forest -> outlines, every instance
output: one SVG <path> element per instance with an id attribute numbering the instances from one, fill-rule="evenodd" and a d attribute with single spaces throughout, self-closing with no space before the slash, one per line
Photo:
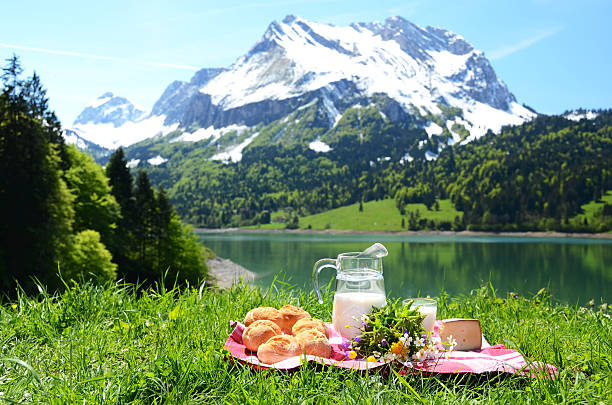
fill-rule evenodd
<path id="1" fill-rule="evenodd" d="M 202 282 L 207 276 L 207 251 L 201 246 L 192 230 L 181 222 L 165 191 L 152 185 L 146 172 L 140 171 L 134 179 L 121 150 L 114 152 L 105 170 L 88 155 L 65 143 L 60 122 L 49 108 L 45 90 L 38 75 L 22 78 L 23 70 L 17 57 L 13 56 L 2 70 L 2 91 L 0 95 L 0 230 L 0 292 L 11 296 L 21 291 L 29 292 L 44 285 L 52 289 L 60 288 L 75 280 L 92 280 L 102 283 L 119 279 L 142 286 L 161 281 L 170 285 Z"/>
<path id="2" fill-rule="evenodd" d="M 245 148 L 241 162 L 220 164 L 202 157 L 199 149 L 183 150 L 165 166 L 147 168 L 153 183 L 165 186 L 182 219 L 196 226 L 210 228 L 244 226 L 270 222 L 272 212 L 282 210 L 288 214 L 287 226 L 297 223 L 296 218 L 349 204 L 393 197 L 409 229 L 454 229 L 522 231 L 532 230 L 576 232 L 604 232 L 612 229 L 612 207 L 607 203 L 594 219 L 577 221 L 574 217 L 580 213 L 582 204 L 599 200 L 612 186 L 612 111 L 598 111 L 596 119 L 575 121 L 559 116 L 541 115 L 524 125 L 503 128 L 500 134 L 489 133 L 477 140 L 466 144 L 457 143 L 440 148 L 440 144 L 447 144 L 448 134 L 428 136 L 412 122 L 389 122 L 375 106 L 347 110 L 334 128 L 319 135 L 332 149 L 327 153 L 318 153 L 310 149 L 307 142 L 260 142 Z M 463 215 L 452 222 L 439 222 L 420 226 L 404 208 L 409 203 L 423 203 L 428 207 L 435 207 L 437 201 L 448 198 Z M 427 150 L 441 150 L 436 160 L 427 160 L 423 154 Z M 407 150 L 412 159 L 404 159 Z"/>

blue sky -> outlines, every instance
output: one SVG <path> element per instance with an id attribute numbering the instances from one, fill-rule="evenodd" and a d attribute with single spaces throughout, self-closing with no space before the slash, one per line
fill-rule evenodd
<path id="1" fill-rule="evenodd" d="M 576 108 L 612 108 L 612 82 L 610 75 L 612 64 L 612 0 L 524 0 L 508 1 L 462 0 L 447 1 L 425 0 L 329 1 L 307 0 L 201 1 L 155 1 L 108 0 L 103 2 L 22 0 L 3 3 L 0 30 L 0 58 L 6 59 L 16 52 L 28 74 L 36 70 L 48 91 L 51 108 L 55 110 L 65 126 L 69 126 L 86 104 L 107 91 L 126 97 L 144 108 L 150 108 L 172 80 L 188 80 L 198 68 L 228 66 L 249 49 L 262 35 L 270 22 L 294 14 L 313 21 L 342 25 L 365 21 L 381 21 L 390 16 L 399 15 L 421 26 L 431 25 L 448 29 L 461 35 L 490 59 L 497 73 L 520 101 L 544 113 L 557 113 Z"/>

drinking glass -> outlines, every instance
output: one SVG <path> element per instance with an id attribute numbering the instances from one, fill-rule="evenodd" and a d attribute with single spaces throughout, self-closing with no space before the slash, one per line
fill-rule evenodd
<path id="1" fill-rule="evenodd" d="M 410 298 L 402 301 L 403 305 L 407 305 L 411 302 L 411 308 L 415 308 L 425 317 L 422 323 L 423 328 L 428 332 L 433 331 L 433 326 L 436 319 L 437 307 L 437 300 L 430 298 Z"/>

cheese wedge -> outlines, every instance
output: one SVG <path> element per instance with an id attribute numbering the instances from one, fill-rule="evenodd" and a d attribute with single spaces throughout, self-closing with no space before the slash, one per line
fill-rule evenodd
<path id="1" fill-rule="evenodd" d="M 473 350 L 480 349 L 482 344 L 482 334 L 480 322 L 476 319 L 447 319 L 442 321 L 440 329 L 440 337 L 442 342 L 445 343 L 449 342 L 450 335 L 457 343 L 455 350 Z"/>

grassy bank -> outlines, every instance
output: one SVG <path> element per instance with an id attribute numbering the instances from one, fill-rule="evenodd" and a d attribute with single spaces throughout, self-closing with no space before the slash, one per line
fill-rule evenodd
<path id="1" fill-rule="evenodd" d="M 405 231 L 409 229 L 410 212 L 414 215 L 417 222 L 422 220 L 438 222 L 445 221 L 452 224 L 456 217 L 461 218 L 462 213 L 454 209 L 450 200 L 439 200 L 439 209 L 428 209 L 424 204 L 418 203 L 405 205 L 406 215 L 402 215 L 397 207 L 394 199 L 384 199 L 384 200 L 364 202 L 361 211 L 359 203 L 341 207 L 317 214 L 299 218 L 299 228 L 303 229 L 326 230 L 324 229 L 339 230 L 368 231 Z M 275 229 L 285 229 L 285 223 L 274 222 L 270 224 L 261 225 L 248 228 Z M 286 217 L 285 213 L 273 213 L 272 219 L 282 216 Z"/>
<path id="2" fill-rule="evenodd" d="M 161 403 L 205 403 L 218 402 L 241 403 L 339 403 L 388 403 L 411 402 L 444 403 L 465 402 L 504 403 L 609 403 L 612 398 L 612 359 L 610 310 L 597 305 L 586 308 L 554 304 L 544 290 L 534 297 L 497 297 L 491 288 L 482 288 L 460 297 L 448 297 L 443 292 L 439 298 L 439 317 L 475 317 L 481 320 L 486 338 L 492 343 L 503 343 L 522 352 L 530 359 L 545 361 L 559 367 L 560 375 L 557 380 L 537 379 L 516 376 L 481 378 L 407 376 L 404 380 L 375 373 L 365 374 L 332 368 L 323 368 L 307 365 L 293 373 L 254 370 L 227 362 L 221 349 L 229 332 L 228 319 L 242 319 L 248 309 L 260 305 L 280 306 L 287 303 L 301 305 L 314 315 L 327 320 L 331 318 L 331 297 L 327 295 L 325 305 L 319 305 L 314 297 L 277 282 L 267 292 L 241 286 L 222 293 L 207 289 L 136 292 L 129 286 L 74 286 L 59 295 L 49 296 L 43 291 L 36 297 L 21 296 L 17 301 L 3 303 L 0 309 L 0 398 L 8 402 L 63 403 Z"/>

